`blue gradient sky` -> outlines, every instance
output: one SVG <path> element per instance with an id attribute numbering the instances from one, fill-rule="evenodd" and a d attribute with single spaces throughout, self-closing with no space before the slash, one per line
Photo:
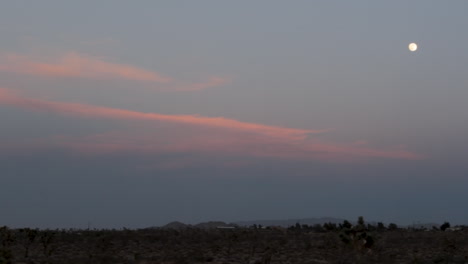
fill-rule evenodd
<path id="1" fill-rule="evenodd" d="M 201 1 L 9 1 L 0 9 L 0 121 L 0 208 L 3 216 L 0 225 L 51 227 L 86 227 L 89 221 L 97 227 L 142 227 L 162 224 L 174 220 L 192 223 L 209 220 L 233 221 L 265 218 L 338 217 L 353 219 L 360 215 L 373 220 L 406 224 L 415 221 L 468 223 L 468 215 L 463 202 L 467 200 L 468 114 L 468 82 L 467 78 L 468 46 L 466 1 L 280 1 Z M 407 51 L 409 42 L 419 43 L 417 52 Z"/>

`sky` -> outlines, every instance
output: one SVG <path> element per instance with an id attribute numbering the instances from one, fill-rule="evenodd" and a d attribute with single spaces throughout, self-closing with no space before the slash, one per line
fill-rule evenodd
<path id="1" fill-rule="evenodd" d="M 321 217 L 335 217 L 353 220 L 362 215 L 365 219 L 403 224 L 449 221 L 454 224 L 468 224 L 466 207 L 468 182 L 468 107 L 467 50 L 468 2 L 463 0 L 379 1 L 281 1 L 277 0 L 231 1 L 202 0 L 198 1 L 57 1 L 10 1 L 3 3 L 0 12 L 0 179 L 0 224 L 13 227 L 72 228 L 138 228 L 162 225 L 175 220 L 188 223 L 216 220 L 227 221 Z M 410 42 L 418 43 L 418 51 L 407 50 Z"/>

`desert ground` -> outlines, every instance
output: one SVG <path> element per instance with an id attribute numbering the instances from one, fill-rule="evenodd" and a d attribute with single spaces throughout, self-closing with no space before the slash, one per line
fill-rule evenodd
<path id="1" fill-rule="evenodd" d="M 141 264 L 172 263 L 176 264 L 203 263 L 223 264 L 234 263 L 284 264 L 291 263 L 317 264 L 334 263 L 468 263 L 468 230 L 464 229 L 457 230 L 449 229 L 443 231 L 436 228 L 430 230 L 379 226 L 353 224 L 343 224 L 317 225 L 313 226 L 299 225 L 288 228 L 255 226 L 231 228 L 197 228 L 189 227 L 177 229 L 171 228 L 153 228 L 134 230 L 129 229 L 111 230 L 41 230 L 25 228 L 19 229 L 1 228 L 0 263 L 25 263 L 74 264 L 97 263 L 108 264 L 130 263 Z"/>

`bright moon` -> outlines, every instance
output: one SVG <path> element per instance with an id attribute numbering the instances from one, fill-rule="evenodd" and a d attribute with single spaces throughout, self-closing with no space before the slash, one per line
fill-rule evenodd
<path id="1" fill-rule="evenodd" d="M 410 43 L 408 47 L 410 51 L 414 52 L 414 51 L 418 50 L 416 49 L 418 48 L 416 43 Z"/>

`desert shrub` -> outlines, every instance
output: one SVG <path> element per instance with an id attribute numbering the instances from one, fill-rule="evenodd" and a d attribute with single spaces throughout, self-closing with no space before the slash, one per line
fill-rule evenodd
<path id="1" fill-rule="evenodd" d="M 13 261 L 13 254 L 11 248 L 12 244 L 15 242 L 15 238 L 13 233 L 8 227 L 4 226 L 0 228 L 0 238 L 1 242 L 0 255 L 0 264 L 11 264 Z"/>
<path id="2" fill-rule="evenodd" d="M 397 230 L 398 228 L 398 226 L 394 223 L 390 223 L 388 227 L 388 230 Z"/>
<path id="3" fill-rule="evenodd" d="M 381 222 L 378 222 L 377 225 L 377 230 L 381 231 L 386 229 L 385 225 Z"/>
<path id="4" fill-rule="evenodd" d="M 340 229 L 348 229 L 352 228 L 352 224 L 348 221 L 346 220 L 345 219 L 341 225 L 340 223 Z"/>
<path id="5" fill-rule="evenodd" d="M 361 228 L 365 228 L 365 223 L 364 218 L 363 216 L 359 216 L 358 218 L 357 225 L 358 226 Z"/>
<path id="6" fill-rule="evenodd" d="M 334 223 L 328 222 L 330 223 L 324 223 L 323 225 L 323 229 L 327 231 L 334 231 L 338 229 L 337 225 Z"/>
<path id="7" fill-rule="evenodd" d="M 31 245 L 34 243 L 38 234 L 39 233 L 37 229 L 23 228 L 21 229 L 19 229 L 19 233 L 22 239 L 22 245 L 25 251 L 24 254 L 24 258 L 28 258 Z"/>
<path id="8" fill-rule="evenodd" d="M 340 239 L 345 245 L 354 249 L 358 251 L 362 251 L 366 249 L 369 249 L 374 246 L 374 238 L 366 227 L 365 222 L 363 216 L 359 217 L 356 227 L 351 226 L 343 224 L 343 228 L 339 234 Z"/>
<path id="9" fill-rule="evenodd" d="M 450 223 L 449 222 L 445 222 L 440 226 L 440 230 L 444 231 L 448 228 L 450 228 Z"/>
<path id="10" fill-rule="evenodd" d="M 324 227 L 321 226 L 323 225 L 317 224 L 316 224 L 311 227 L 309 228 L 315 232 L 323 232 L 325 231 Z"/>
<path id="11" fill-rule="evenodd" d="M 46 259 L 45 258 L 45 263 L 50 263 L 50 259 L 52 255 L 56 248 L 55 247 L 54 248 L 52 243 L 56 235 L 56 233 L 55 232 L 48 230 L 44 230 L 46 231 L 42 231 L 39 238 L 40 238 L 41 246 L 42 244 L 43 253 Z"/>

